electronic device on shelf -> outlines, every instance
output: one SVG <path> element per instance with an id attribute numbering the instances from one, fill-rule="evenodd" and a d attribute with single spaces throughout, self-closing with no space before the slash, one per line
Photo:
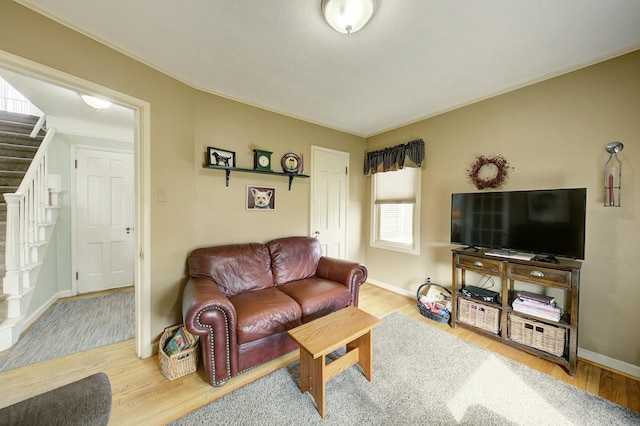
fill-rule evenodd
<path id="1" fill-rule="evenodd" d="M 553 262 L 554 256 L 584 260 L 585 251 L 586 187 L 572 189 L 558 189 L 519 191 L 505 191 L 462 193 L 453 193 L 451 201 L 451 226 L 450 243 L 471 247 L 487 249 L 499 251 L 533 253 L 528 259 L 516 255 L 506 256 L 515 259 L 531 260 L 534 254 L 548 258 Z M 540 256 L 536 261 L 542 261 Z"/>
<path id="2" fill-rule="evenodd" d="M 499 303 L 498 297 L 500 293 L 475 286 L 466 286 L 460 289 L 462 294 L 468 297 L 476 298 L 488 302 Z"/>
<path id="3" fill-rule="evenodd" d="M 534 259 L 539 256 L 533 256 L 535 255 L 525 253 L 509 251 L 497 250 L 490 250 L 485 252 L 486 255 L 493 256 L 509 258 L 513 259 L 526 260 L 530 260 Z"/>

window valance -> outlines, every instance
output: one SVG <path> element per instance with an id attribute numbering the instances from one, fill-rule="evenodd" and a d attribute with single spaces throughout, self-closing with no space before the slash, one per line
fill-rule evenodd
<path id="1" fill-rule="evenodd" d="M 364 171 L 366 175 L 400 169 L 404 167 L 421 167 L 423 161 L 425 156 L 425 152 L 424 141 L 421 139 L 417 139 L 405 144 L 401 144 L 380 150 L 370 152 L 366 154 Z"/>

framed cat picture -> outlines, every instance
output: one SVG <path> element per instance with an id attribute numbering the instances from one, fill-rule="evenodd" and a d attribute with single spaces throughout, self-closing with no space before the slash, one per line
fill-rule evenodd
<path id="1" fill-rule="evenodd" d="M 247 186 L 246 201 L 246 210 L 269 211 L 274 211 L 276 204 L 276 189 L 273 187 L 269 187 L 249 185 Z"/>

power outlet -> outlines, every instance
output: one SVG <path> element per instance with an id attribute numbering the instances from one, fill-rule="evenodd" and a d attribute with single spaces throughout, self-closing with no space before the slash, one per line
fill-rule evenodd
<path id="1" fill-rule="evenodd" d="M 159 189 L 158 190 L 158 202 L 167 202 L 167 193 L 166 189 L 161 188 Z"/>

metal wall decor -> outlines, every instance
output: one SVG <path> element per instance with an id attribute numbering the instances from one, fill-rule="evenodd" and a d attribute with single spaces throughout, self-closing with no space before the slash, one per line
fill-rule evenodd
<path id="1" fill-rule="evenodd" d="M 622 164 L 617 155 L 617 153 L 623 150 L 624 145 L 620 142 L 615 141 L 608 143 L 605 147 L 605 151 L 609 153 L 609 157 L 604 166 L 604 207 L 620 207 L 621 195 L 621 176 Z"/>

